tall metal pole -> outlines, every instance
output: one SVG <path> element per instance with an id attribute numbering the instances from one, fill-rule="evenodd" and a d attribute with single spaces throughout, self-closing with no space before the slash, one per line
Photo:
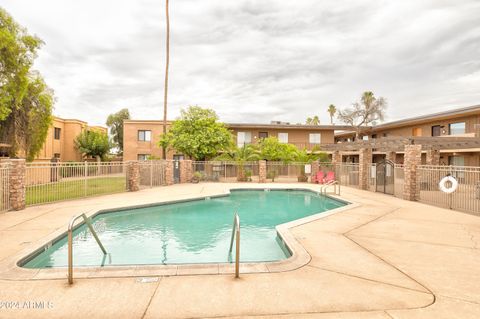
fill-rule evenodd
<path id="1" fill-rule="evenodd" d="M 165 72 L 164 95 L 164 103 L 163 126 L 163 135 L 165 135 L 167 131 L 167 108 L 168 86 L 169 65 L 170 45 L 170 32 L 169 9 L 169 0 L 166 0 L 166 63 Z M 162 158 L 166 160 L 166 147 L 162 145 Z"/>

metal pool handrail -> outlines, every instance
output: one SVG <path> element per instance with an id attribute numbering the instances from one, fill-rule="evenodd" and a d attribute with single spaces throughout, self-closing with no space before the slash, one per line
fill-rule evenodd
<path id="1" fill-rule="evenodd" d="M 107 254 L 106 250 L 97 235 L 91 223 L 89 218 L 83 212 L 81 215 L 73 216 L 69 223 L 68 228 L 68 283 L 71 284 L 73 283 L 73 231 L 74 225 L 76 220 L 82 217 L 99 246 L 102 251 L 105 255 Z"/>
<path id="2" fill-rule="evenodd" d="M 236 243 L 235 267 L 235 278 L 239 278 L 239 269 L 240 249 L 240 221 L 239 217 L 237 213 L 235 213 L 234 218 L 232 232 L 231 240 L 230 242 L 229 255 L 231 254 L 233 246 L 233 242 L 234 238 L 236 239 L 235 243 Z"/>
<path id="3" fill-rule="evenodd" d="M 325 184 L 321 186 L 320 191 L 321 194 L 325 194 L 326 196 L 328 187 L 329 186 L 333 185 L 334 187 L 334 194 L 337 195 L 337 184 L 338 186 L 338 195 L 340 195 L 340 184 L 338 181 L 335 180 L 331 181 L 330 181 Z"/>

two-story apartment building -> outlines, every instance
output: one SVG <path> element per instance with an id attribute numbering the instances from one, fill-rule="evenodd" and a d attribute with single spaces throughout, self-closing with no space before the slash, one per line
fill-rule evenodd
<path id="1" fill-rule="evenodd" d="M 463 137 L 480 138 L 480 105 L 477 105 L 458 109 L 403 119 L 382 124 L 367 128 L 361 131 L 360 137 L 364 140 L 380 139 L 387 137 L 430 137 L 434 138 L 447 137 Z M 475 166 L 480 166 L 480 149 L 471 148 L 469 149 L 459 149 L 453 150 L 440 150 L 440 164 L 444 165 Z M 343 143 L 355 140 L 355 133 L 351 132 L 336 133 L 335 140 L 336 143 Z M 403 154 L 397 154 L 397 162 L 402 162 Z M 423 159 L 425 163 L 425 155 Z"/>
<path id="2" fill-rule="evenodd" d="M 231 130 L 234 139 L 239 146 L 252 143 L 256 143 L 263 138 L 270 137 L 277 137 L 280 142 L 293 144 L 300 148 L 304 148 L 311 149 L 316 146 L 321 146 L 323 144 L 330 144 L 334 142 L 334 132 L 337 130 L 347 130 L 352 128 L 349 126 L 325 125 L 311 125 L 291 124 L 284 122 L 273 122 L 269 124 L 243 123 L 226 123 L 227 127 Z M 160 136 L 163 130 L 163 121 L 159 120 L 124 120 L 124 160 L 143 160 L 150 157 L 157 158 L 162 158 L 162 151 L 158 144 Z M 181 158 L 183 154 L 178 154 L 174 151 L 170 150 L 167 155 L 168 159 L 177 158 Z"/>
<path id="3" fill-rule="evenodd" d="M 78 150 L 76 150 L 74 142 L 76 137 L 83 131 L 87 129 L 90 130 L 97 130 L 107 133 L 107 128 L 99 126 L 89 126 L 86 122 L 75 119 L 65 119 L 54 117 L 53 122 L 48 131 L 45 143 L 34 161 L 49 161 L 53 158 L 57 158 L 61 161 L 82 161 L 82 156 Z"/>

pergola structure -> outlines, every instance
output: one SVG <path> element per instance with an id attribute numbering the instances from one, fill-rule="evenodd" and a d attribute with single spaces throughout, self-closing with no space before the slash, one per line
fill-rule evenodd
<path id="1" fill-rule="evenodd" d="M 332 152 L 338 151 L 345 152 L 359 151 L 362 149 L 370 149 L 374 152 L 403 152 L 406 145 L 421 145 L 422 150 L 459 150 L 480 148 L 480 137 L 457 137 L 450 136 L 446 137 L 385 137 L 378 139 L 364 140 L 349 142 L 322 145 L 322 150 Z"/>

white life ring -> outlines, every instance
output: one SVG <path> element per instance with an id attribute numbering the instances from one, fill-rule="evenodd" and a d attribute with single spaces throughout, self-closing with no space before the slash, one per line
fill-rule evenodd
<path id="1" fill-rule="evenodd" d="M 445 176 L 439 183 L 439 187 L 441 191 L 448 194 L 448 193 L 452 193 L 455 192 L 458 186 L 458 181 L 452 176 Z M 447 188 L 446 186 L 446 182 L 448 181 L 452 183 L 451 187 Z"/>

